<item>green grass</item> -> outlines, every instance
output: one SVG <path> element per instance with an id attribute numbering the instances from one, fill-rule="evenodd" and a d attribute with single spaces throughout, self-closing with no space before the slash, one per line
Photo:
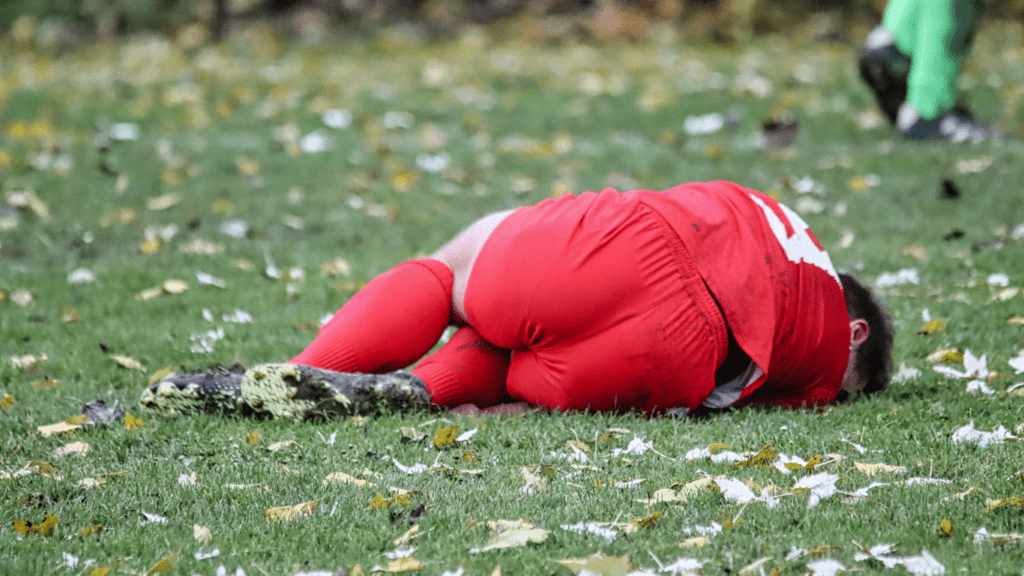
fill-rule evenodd
<path id="1" fill-rule="evenodd" d="M 0 191 L 33 191 L 51 212 L 48 220 L 23 207 L 0 212 L 0 392 L 16 402 L 0 411 L 0 465 L 15 472 L 31 461 L 51 462 L 62 478 L 33 474 L 0 483 L 0 572 L 26 574 L 147 573 L 166 557 L 180 574 L 214 574 L 219 565 L 253 574 L 384 567 L 397 538 L 418 523 L 414 555 L 429 575 L 464 567 L 471 574 L 569 574 L 553 561 L 605 552 L 651 570 L 685 556 L 702 559 L 704 575 L 731 574 L 766 556 L 765 573 L 804 574 L 807 563 L 825 557 L 866 573 L 890 573 L 878 562 L 853 561 L 859 545 L 895 544 L 901 557 L 929 551 L 950 572 L 1018 574 L 1024 551 L 1018 544 L 973 543 L 974 531 L 1021 532 L 1022 508 L 1013 504 L 986 511 L 985 500 L 1024 496 L 1019 442 L 979 448 L 951 443 L 950 435 L 972 420 L 980 430 L 1024 424 L 1022 397 L 1004 392 L 1021 378 L 1006 363 L 1024 347 L 1024 327 L 1006 320 L 1024 314 L 1024 295 L 996 301 L 987 276 L 1005 272 L 1011 287 L 1024 286 L 1024 244 L 1009 235 L 1024 219 L 1020 138 L 979 146 L 903 143 L 888 126 L 861 128 L 857 118 L 873 104 L 856 77 L 851 49 L 773 37 L 733 49 L 689 45 L 674 36 L 636 45 L 538 47 L 471 32 L 456 42 L 429 45 L 395 36 L 379 44 L 290 45 L 254 26 L 220 47 L 190 52 L 157 38 L 138 37 L 61 56 L 0 46 Z M 771 193 L 795 208 L 805 199 L 785 183 L 805 177 L 819 184 L 821 212 L 803 213 L 838 266 L 872 281 L 883 272 L 916 267 L 921 283 L 882 290 L 897 322 L 896 363 L 921 370 L 921 377 L 865 401 L 820 412 L 748 409 L 696 421 L 581 414 L 478 418 L 425 414 L 310 424 L 211 417 L 164 418 L 141 412 L 136 399 L 154 371 L 287 360 L 312 338 L 320 318 L 338 308 L 360 285 L 398 262 L 428 252 L 486 212 L 538 201 L 559 190 L 665 188 L 689 180 L 728 179 Z M 850 492 L 881 480 L 867 501 L 851 504 L 838 494 L 809 509 L 807 494 L 786 495 L 778 506 L 728 504 L 717 490 L 701 490 L 685 503 L 646 505 L 636 500 L 711 473 L 789 489 L 803 476 L 682 458 L 688 450 L 720 442 L 752 455 L 768 444 L 789 456 L 827 455 L 822 471 L 840 475 L 839 490 Z M 1016 134 L 1024 116 L 1018 25 L 985 28 L 962 80 L 978 113 Z M 966 394 L 966 382 L 936 374 L 924 357 L 943 347 L 987 355 L 994 396 Z M 97 398 L 144 418 L 142 428 L 88 427 L 68 436 L 43 437 L 37 427 L 66 419 Z M 486 521 L 521 518 L 551 532 L 543 543 L 470 555 L 490 540 Z M 793 151 L 779 155 L 752 145 L 763 119 L 784 108 L 798 115 L 801 131 Z M 654 526 L 610 541 L 561 529 L 560 524 L 638 520 L 662 512 Z M 690 137 L 681 128 L 687 115 L 737 112 L 736 130 Z M 442 452 L 429 446 L 438 418 L 478 433 L 463 445 Z M 316 513 L 283 524 L 265 521 L 265 509 L 320 499 Z M 701 548 L 679 548 L 688 528 L 741 519 Z M 140 137 L 97 149 L 95 133 L 119 122 L 137 123 Z M 287 131 L 303 136 L 317 129 L 334 141 L 326 153 L 295 153 Z M 401 473 L 390 460 L 481 469 L 482 474 Z M 408 508 L 368 509 L 371 498 L 393 486 L 413 491 Z M 589 445 L 592 469 L 575 470 L 558 456 L 575 439 Z M 59 516 L 53 536 L 18 535 L 13 519 L 41 522 L 47 513 Z M 187 281 L 189 290 L 140 302 L 137 293 L 172 278 Z M 175 225 L 178 231 L 153 254 L 139 252 L 148 232 Z M 341 130 L 324 127 L 320 114 L 327 108 L 351 110 L 353 125 Z M 525 495 L 522 467 L 541 465 L 547 490 Z M 435 174 L 416 167 L 419 153 L 449 155 L 450 169 Z M 212 353 L 193 353 L 190 335 L 222 327 Z M 378 488 L 322 484 L 336 470 L 371 480 Z M 253 314 L 253 325 L 203 320 L 204 308 L 218 317 L 238 308 Z M 903 465 L 908 472 L 867 477 L 855 462 Z M 635 436 L 651 441 L 657 453 L 614 457 Z M 263 274 L 267 254 L 280 270 L 302 269 L 302 279 L 272 279 Z M 924 311 L 947 322 L 942 334 L 918 336 Z M 213 256 L 180 253 L 197 238 L 223 245 Z M 248 236 L 233 239 L 218 230 L 228 217 L 246 221 Z M 77 439 L 91 445 L 88 455 L 57 457 L 53 450 Z M 350 275 L 321 276 L 320 265 L 340 257 L 351 265 Z M 903 486 L 902 479 L 925 476 L 953 480 L 949 485 Z M 991 164 L 980 173 L 957 173 L 955 162 L 980 159 Z M 743 89 L 752 73 L 771 82 L 762 96 Z M 80 267 L 95 273 L 95 282 L 70 285 L 67 275 Z M 963 190 L 959 200 L 938 198 L 945 177 Z M 398 110 L 411 114 L 411 128 L 383 127 Z M 48 359 L 29 368 L 16 367 L 9 358 L 45 354 Z M 876 174 L 880 185 L 854 192 L 850 180 Z M 404 443 L 399 428 L 413 426 L 429 440 Z M 197 270 L 225 280 L 225 289 L 197 283 Z M 192 538 L 194 524 L 209 527 L 214 539 L 205 545 Z M 171 193 L 180 201 L 155 211 L 146 201 Z M 111 354 L 132 356 L 146 372 L 118 366 Z M 113 473 L 103 488 L 87 489 L 79 481 Z M 167 523 L 139 525 L 142 511 L 163 516 Z M 607 486 L 626 477 L 645 479 L 632 489 Z M 784 560 L 794 545 L 817 555 Z M 100 534 L 75 537 L 81 529 L 103 524 Z M 193 554 L 217 548 L 221 555 L 198 561 Z M 19 290 L 32 294 L 26 307 L 14 303 Z M 951 538 L 937 530 L 945 518 L 953 524 Z M 268 446 L 288 439 L 297 443 L 271 453 Z M 179 477 L 195 473 L 195 486 L 179 485 Z M 127 209 L 135 215 L 125 223 L 111 217 Z M 847 440 L 880 452 L 858 454 Z M 54 159 L 65 155 L 71 167 L 54 169 Z M 80 559 L 74 568 L 65 566 L 64 552 Z M 478 464 L 456 459 L 472 449 Z M 409 520 L 421 503 L 427 514 Z"/>

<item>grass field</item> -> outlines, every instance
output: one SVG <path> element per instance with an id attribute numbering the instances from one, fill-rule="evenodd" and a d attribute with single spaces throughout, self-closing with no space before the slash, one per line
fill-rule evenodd
<path id="1" fill-rule="evenodd" d="M 1009 139 L 986 145 L 905 144 L 880 118 L 856 76 L 851 48 L 775 36 L 734 48 L 689 45 L 666 28 L 641 44 L 535 46 L 471 30 L 455 41 L 429 45 L 399 30 L 366 44 L 339 38 L 313 46 L 290 45 L 259 25 L 241 31 L 219 49 L 145 36 L 60 54 L 10 43 L 0 49 L 0 574 L 275 574 L 420 570 L 427 574 L 570 574 L 569 570 L 599 573 L 827 574 L 838 565 L 864 573 L 1020 574 L 1024 561 L 1024 461 L 1020 442 L 954 442 L 954 432 L 966 426 L 1024 436 L 1024 360 L 1024 176 L 1019 128 L 1024 120 L 1024 56 L 1019 25 L 995 24 L 983 30 L 961 84 L 979 116 L 1007 128 Z M 665 188 L 688 180 L 729 179 L 774 195 L 803 214 L 839 268 L 880 284 L 897 324 L 895 357 L 906 378 L 870 400 L 820 411 L 742 410 L 698 420 L 602 415 L 532 413 L 503 418 L 424 414 L 310 423 L 212 417 L 168 418 L 141 411 L 138 394 L 155 377 L 214 366 L 286 360 L 304 347 L 321 323 L 364 283 L 402 260 L 428 253 L 477 216 L 559 194 L 600 188 Z M 93 399 L 124 409 L 132 418 L 47 434 Z M 797 115 L 800 131 L 791 149 L 765 150 L 761 122 L 786 110 Z M 503 537 L 539 540 L 501 550 L 485 550 L 498 520 L 529 523 L 497 526 Z M 778 453 L 763 466 L 737 467 L 723 453 L 753 456 L 769 445 Z M 746 502 L 728 480 L 750 481 L 754 495 L 776 495 L 778 503 Z M 696 116 L 728 116 L 725 129 L 693 135 Z M 282 522 L 268 509 L 305 504 L 307 513 Z M 783 455 L 822 462 L 793 471 L 782 466 Z M 452 425 L 469 438 L 436 447 Z M 327 480 L 339 471 L 374 485 Z M 407 474 L 396 463 L 428 469 Z"/>

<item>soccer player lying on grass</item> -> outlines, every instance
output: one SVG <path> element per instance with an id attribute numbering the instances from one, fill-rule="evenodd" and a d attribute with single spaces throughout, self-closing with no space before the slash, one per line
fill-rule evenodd
<path id="1" fill-rule="evenodd" d="M 338 311 L 306 349 L 286 364 L 262 364 L 245 371 L 185 375 L 164 380 L 143 392 L 142 405 L 163 411 L 236 410 L 296 418 L 364 413 L 413 407 L 458 407 L 465 414 L 514 402 L 551 409 L 681 414 L 748 404 L 769 404 L 793 407 L 829 404 L 842 395 L 879 392 L 890 378 L 893 330 L 886 312 L 854 277 L 836 273 L 826 253 L 798 214 L 767 196 L 729 182 L 688 183 L 663 191 L 603 192 L 564 196 L 482 218 L 429 258 L 408 261 L 373 279 Z M 402 370 L 431 350 L 451 323 L 459 327 L 448 342 L 409 371 Z"/>

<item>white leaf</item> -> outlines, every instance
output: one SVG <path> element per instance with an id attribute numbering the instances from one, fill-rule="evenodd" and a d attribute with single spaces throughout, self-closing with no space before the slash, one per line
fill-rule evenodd
<path id="1" fill-rule="evenodd" d="M 93 272 L 85 268 L 79 268 L 69 273 L 67 280 L 69 284 L 81 284 L 94 282 L 96 278 Z"/>
<path id="2" fill-rule="evenodd" d="M 889 483 L 873 482 L 865 487 L 857 490 L 850 494 L 850 498 L 860 500 L 868 497 L 868 491 L 874 487 L 885 486 Z"/>
<path id="3" fill-rule="evenodd" d="M 810 571 L 809 575 L 818 576 L 834 576 L 840 571 L 845 571 L 845 567 L 836 561 L 831 559 L 826 559 L 809 563 L 808 562 L 807 567 Z"/>
<path id="4" fill-rule="evenodd" d="M 804 467 L 808 464 L 805 460 L 796 456 L 792 457 L 779 453 L 778 456 L 779 459 L 773 465 L 774 468 L 787 475 L 791 473 L 790 469 L 786 467 L 786 464 L 790 463 L 799 465 L 800 467 Z"/>
<path id="5" fill-rule="evenodd" d="M 478 432 L 478 428 L 474 428 L 466 431 L 456 437 L 456 442 L 463 442 L 468 440 L 474 436 Z"/>
<path id="6" fill-rule="evenodd" d="M 922 552 L 920 556 L 905 558 L 903 564 L 908 571 L 917 576 L 937 576 L 945 573 L 945 567 L 926 550 L 922 549 Z"/>
<path id="7" fill-rule="evenodd" d="M 963 361 L 966 373 L 968 377 L 975 376 L 978 378 L 985 378 L 988 374 L 986 358 L 984 354 L 979 358 L 974 356 L 969 349 L 964 351 L 964 359 Z"/>
<path id="8" fill-rule="evenodd" d="M 62 555 L 63 555 L 64 565 L 69 568 L 75 568 L 79 562 L 79 558 L 76 556 L 67 552 L 63 552 Z"/>
<path id="9" fill-rule="evenodd" d="M 817 505 L 821 499 L 825 499 L 836 493 L 835 482 L 839 479 L 838 475 L 823 472 L 818 474 L 813 475 L 802 478 L 794 485 L 794 489 L 803 488 L 811 489 L 811 496 L 809 502 L 808 507 L 813 507 Z"/>
<path id="10" fill-rule="evenodd" d="M 798 559 L 802 557 L 807 553 L 806 549 L 796 547 L 792 545 L 789 551 L 784 558 L 784 561 L 789 562 Z"/>
<path id="11" fill-rule="evenodd" d="M 901 368 L 892 378 L 892 382 L 903 384 L 916 379 L 921 376 L 921 371 L 916 368 Z"/>
<path id="12" fill-rule="evenodd" d="M 688 451 L 684 456 L 684 460 L 690 461 L 701 458 L 707 458 L 711 457 L 711 453 L 709 449 L 701 447 L 697 447 Z"/>
<path id="13" fill-rule="evenodd" d="M 933 370 L 941 374 L 952 377 L 957 378 L 964 378 L 970 375 L 967 373 L 948 366 L 936 365 L 938 366 L 933 366 Z"/>
<path id="14" fill-rule="evenodd" d="M 140 521 L 139 525 L 144 525 L 148 523 L 167 523 L 167 518 L 154 514 L 149 513 L 144 511 L 139 511 L 144 516 L 144 520 Z"/>
<path id="15" fill-rule="evenodd" d="M 415 551 L 415 547 L 407 547 L 405 548 L 397 548 L 391 552 L 387 552 L 384 554 L 387 558 L 392 559 L 406 558 L 411 556 Z"/>
<path id="16" fill-rule="evenodd" d="M 226 281 L 201 271 L 197 271 L 196 274 L 197 280 L 200 284 L 213 286 L 221 288 L 226 288 Z"/>
<path id="17" fill-rule="evenodd" d="M 641 455 L 652 448 L 652 442 L 645 442 L 640 437 L 634 436 L 633 440 L 631 440 L 626 449 L 614 449 L 612 452 L 612 456 L 618 456 L 623 454 L 636 455 Z"/>
<path id="18" fill-rule="evenodd" d="M 407 474 L 420 474 L 430 468 L 422 463 L 418 463 L 412 466 L 405 466 L 400 463 L 393 456 L 391 459 L 396 466 L 402 471 Z"/>
<path id="19" fill-rule="evenodd" d="M 202 560 L 211 558 L 219 556 L 220 552 L 219 549 L 215 549 L 209 552 L 204 552 L 200 551 L 195 553 L 194 556 L 196 560 Z"/>
<path id="20" fill-rule="evenodd" d="M 717 522 L 713 522 L 708 526 L 696 526 L 692 528 L 686 527 L 683 528 L 684 533 L 691 534 L 695 532 L 698 534 L 709 538 L 721 532 L 723 528 L 722 525 Z"/>
<path id="21" fill-rule="evenodd" d="M 763 492 L 761 496 L 756 496 L 750 488 L 740 480 L 733 478 L 716 478 L 714 481 L 721 491 L 727 501 L 742 504 L 753 502 L 764 502 L 769 509 L 774 507 L 778 503 L 777 499 Z"/>
<path id="22" fill-rule="evenodd" d="M 195 471 L 191 475 L 181 474 L 179 475 L 178 480 L 179 485 L 184 486 L 192 486 L 196 485 L 197 477 Z"/>
<path id="23" fill-rule="evenodd" d="M 980 380 L 970 380 L 967 385 L 966 392 L 971 393 L 980 393 L 984 395 L 992 395 L 996 392 L 988 387 L 984 381 Z"/>
<path id="24" fill-rule="evenodd" d="M 680 557 L 674 562 L 663 567 L 660 571 L 672 574 L 679 574 L 684 575 L 697 574 L 705 562 L 701 560 L 693 558 L 684 558 Z"/>
<path id="25" fill-rule="evenodd" d="M 733 462 L 737 462 L 747 459 L 737 453 L 732 451 L 725 451 L 710 455 L 712 463 Z"/>
<path id="26" fill-rule="evenodd" d="M 987 278 L 987 284 L 990 286 L 1003 287 L 1007 287 L 1009 284 L 1009 276 L 1004 273 L 992 273 Z"/>
<path id="27" fill-rule="evenodd" d="M 919 284 L 918 270 L 911 268 L 907 268 L 894 272 L 884 272 L 876 278 L 875 285 L 879 288 L 883 288 L 907 284 Z"/>
<path id="28" fill-rule="evenodd" d="M 1010 439 L 1015 439 L 1016 437 L 1012 435 L 1001 425 L 992 432 L 986 432 L 974 429 L 973 419 L 969 424 L 962 427 L 954 432 L 951 439 L 954 444 L 966 442 L 974 443 L 983 448 L 990 444 L 1001 443 L 1005 440 Z"/>
<path id="29" fill-rule="evenodd" d="M 562 529 L 580 534 L 591 533 L 602 537 L 609 542 L 615 539 L 618 534 L 615 530 L 608 529 L 593 523 L 578 522 L 580 523 L 570 525 L 566 524 L 560 526 Z"/>
<path id="30" fill-rule="evenodd" d="M 1024 356 L 1020 356 L 1008 360 L 1008 364 L 1014 369 L 1016 374 L 1024 373 Z"/>
<path id="31" fill-rule="evenodd" d="M 952 483 L 952 480 L 937 478 L 914 477 L 908 479 L 903 483 L 907 486 L 920 485 L 949 484 Z"/>

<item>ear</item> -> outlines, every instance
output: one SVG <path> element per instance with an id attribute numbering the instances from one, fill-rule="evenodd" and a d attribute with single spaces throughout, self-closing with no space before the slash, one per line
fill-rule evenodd
<path id="1" fill-rule="evenodd" d="M 851 349 L 855 349 L 865 342 L 868 337 L 870 331 L 867 321 L 863 319 L 855 319 L 850 322 L 850 339 Z"/>

